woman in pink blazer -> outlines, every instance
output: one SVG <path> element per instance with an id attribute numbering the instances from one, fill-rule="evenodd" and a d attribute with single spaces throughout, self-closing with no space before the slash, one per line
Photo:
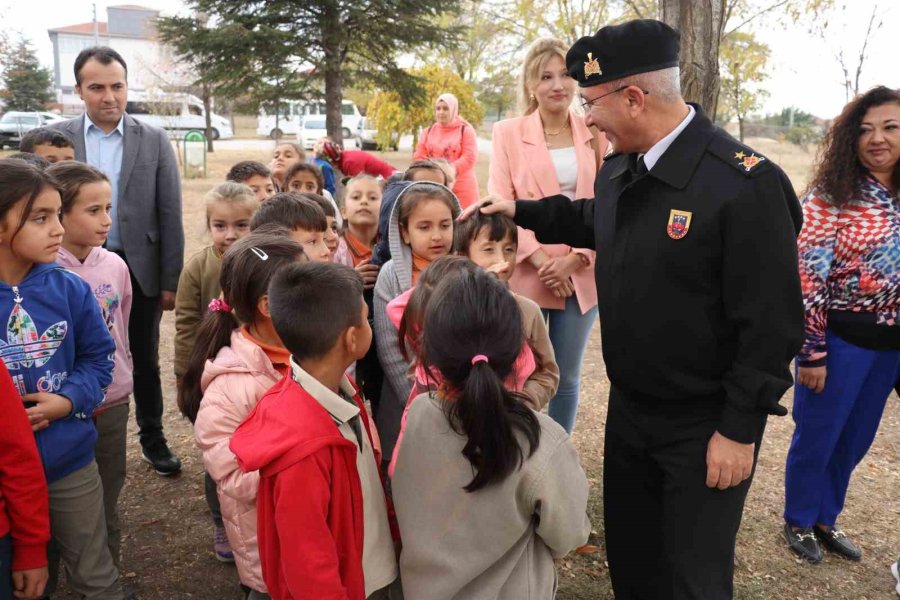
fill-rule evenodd
<path id="1" fill-rule="evenodd" d="M 523 67 L 521 92 L 528 101 L 523 116 L 500 121 L 494 125 L 488 187 L 490 194 L 506 199 L 531 200 L 562 194 L 572 199 L 594 197 L 594 180 L 606 148 L 606 140 L 598 133 L 596 138 L 584 123 L 584 118 L 571 110 L 576 84 L 568 75 L 565 63 L 566 46 L 559 40 L 539 39 L 529 48 Z M 560 372 L 559 390 L 549 404 L 549 414 L 570 433 L 574 427 L 580 392 L 580 370 L 590 331 L 597 314 L 597 298 L 594 277 L 595 251 L 571 248 L 567 245 L 541 245 L 531 231 L 520 229 L 516 269 L 509 283 L 512 290 L 537 302 L 548 320 L 550 335 Z"/>

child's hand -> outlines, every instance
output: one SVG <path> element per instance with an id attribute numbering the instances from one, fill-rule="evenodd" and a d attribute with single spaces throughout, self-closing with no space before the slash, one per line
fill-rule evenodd
<path id="1" fill-rule="evenodd" d="M 33 402 L 37 405 L 26 410 L 30 417 L 33 415 L 40 415 L 46 420 L 50 422 L 66 417 L 72 412 L 73 406 L 71 401 L 63 396 L 56 394 L 41 392 L 26 394 L 21 397 L 24 402 Z M 36 432 L 34 420 L 32 421 L 32 427 Z"/>
<path id="2" fill-rule="evenodd" d="M 378 276 L 379 266 L 371 264 L 371 258 L 358 264 L 355 268 L 359 275 L 363 278 L 364 284 L 364 288 L 368 290 L 374 288 Z"/>
<path id="3" fill-rule="evenodd" d="M 512 266 L 510 262 L 502 262 L 496 263 L 490 266 L 485 269 L 486 272 L 500 278 L 500 276 L 509 272 Z"/>
<path id="4" fill-rule="evenodd" d="M 33 407 L 29 408 L 26 408 L 26 413 L 29 419 L 29 423 L 33 432 L 37 432 L 46 428 L 49 427 L 50 423 L 44 415 L 39 407 Z"/>
<path id="5" fill-rule="evenodd" d="M 12 572 L 13 594 L 16 599 L 28 599 L 28 600 L 40 598 L 43 594 L 48 578 L 48 569 L 46 566 L 39 568 Z"/>

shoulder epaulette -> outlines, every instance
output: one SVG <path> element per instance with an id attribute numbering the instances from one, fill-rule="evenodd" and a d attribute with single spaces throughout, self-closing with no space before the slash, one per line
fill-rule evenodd
<path id="1" fill-rule="evenodd" d="M 769 170 L 775 166 L 764 156 L 738 141 L 725 133 L 721 133 L 713 138 L 707 148 L 709 152 L 748 177 L 752 177 Z"/>

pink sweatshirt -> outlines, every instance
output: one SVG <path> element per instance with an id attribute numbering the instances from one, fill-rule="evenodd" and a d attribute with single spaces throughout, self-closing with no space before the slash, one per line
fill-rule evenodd
<path id="1" fill-rule="evenodd" d="M 116 345 L 115 360 L 112 382 L 107 389 L 104 401 L 96 410 L 95 415 L 113 406 L 129 403 L 129 396 L 133 390 L 133 364 L 129 346 L 128 329 L 132 300 L 132 288 L 129 271 L 125 262 L 119 256 L 100 247 L 94 247 L 83 263 L 63 247 L 59 249 L 57 260 L 58 264 L 77 274 L 89 284 L 100 307 L 110 333 Z"/>
<path id="2" fill-rule="evenodd" d="M 416 363 L 415 370 L 415 380 L 402 415 L 400 429 L 388 470 L 389 477 L 393 476 L 394 467 L 402 441 L 407 420 L 407 416 L 413 399 L 419 395 L 431 389 L 435 389 L 442 384 L 439 372 L 435 372 L 429 376 L 423 365 Z M 537 366 L 534 354 L 529 344 L 524 343 L 511 373 L 505 382 L 506 387 L 521 393 L 524 389 L 526 382 L 536 370 Z M 398 331 L 403 314 L 415 288 L 411 288 L 386 304 L 387 315 Z"/>

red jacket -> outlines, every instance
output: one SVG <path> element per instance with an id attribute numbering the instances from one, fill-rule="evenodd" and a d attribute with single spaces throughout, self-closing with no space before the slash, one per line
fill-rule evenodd
<path id="1" fill-rule="evenodd" d="M 357 446 L 344 438 L 325 409 L 290 377 L 285 377 L 267 392 L 232 436 L 230 447 L 243 471 L 261 471 L 257 500 L 259 548 L 264 581 L 272 598 L 276 600 L 365 600 L 365 590 L 362 563 L 363 539 L 363 496 L 356 464 Z M 358 394 L 356 400 L 367 433 L 371 439 L 369 420 Z"/>
<path id="2" fill-rule="evenodd" d="M 392 175 L 397 169 L 386 162 L 381 160 L 374 155 L 361 150 L 343 150 L 341 154 L 340 163 L 338 167 L 345 176 L 352 177 L 364 173 L 375 177 L 380 176 L 386 179 Z"/>
<path id="3" fill-rule="evenodd" d="M 46 545 L 50 537 L 48 494 L 45 476 L 35 440 L 21 399 L 15 388 L 5 365 L 0 360 L 0 413 L 3 424 L 0 428 L 0 538 L 12 533 L 12 571 L 19 571 L 47 566 Z"/>

